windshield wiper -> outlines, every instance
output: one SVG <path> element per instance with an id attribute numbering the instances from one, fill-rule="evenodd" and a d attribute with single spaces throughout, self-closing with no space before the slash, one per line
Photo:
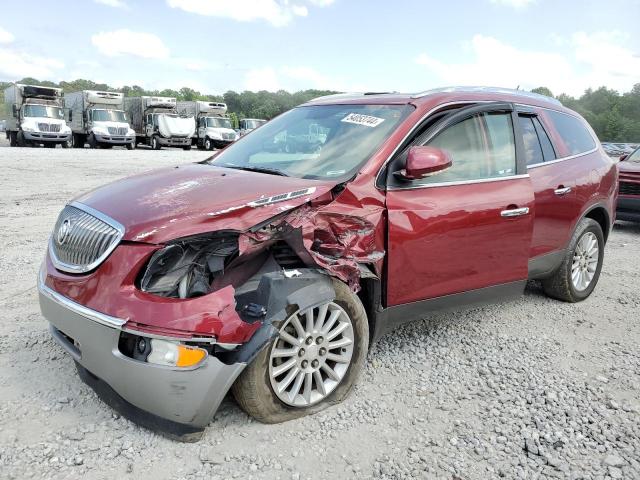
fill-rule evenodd
<path id="1" fill-rule="evenodd" d="M 238 166 L 230 164 L 223 164 L 222 167 L 228 168 L 255 172 L 282 176 L 289 177 L 290 175 L 283 171 L 274 168 L 254 166 Z"/>

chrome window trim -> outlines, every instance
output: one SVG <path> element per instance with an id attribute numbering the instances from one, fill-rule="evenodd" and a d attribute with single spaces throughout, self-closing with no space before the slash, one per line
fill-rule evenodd
<path id="1" fill-rule="evenodd" d="M 107 327 L 111 328 L 120 329 L 130 319 L 123 319 L 104 314 L 91 309 L 75 302 L 55 291 L 45 284 L 44 265 L 40 271 L 38 283 L 38 289 L 40 293 L 56 303 L 74 313 Z"/>
<path id="2" fill-rule="evenodd" d="M 68 273 L 72 273 L 76 274 L 85 273 L 94 269 L 102 263 L 113 251 L 120 243 L 124 236 L 125 230 L 124 226 L 112 218 L 93 208 L 76 201 L 72 201 L 67 205 L 79 209 L 105 223 L 117 231 L 116 239 L 113 242 L 102 255 L 88 265 L 70 265 L 63 262 L 58 259 L 55 253 L 55 249 L 53 243 L 53 233 L 50 237 L 49 242 L 49 254 L 54 265 L 57 269 Z"/>
<path id="3" fill-rule="evenodd" d="M 556 159 L 551 161 L 538 163 L 530 165 L 527 165 L 527 169 L 537 168 L 537 167 L 549 165 L 556 163 L 573 159 L 577 158 L 594 153 L 599 150 L 597 144 L 593 149 L 586 152 L 573 155 Z"/>
<path id="4" fill-rule="evenodd" d="M 397 191 L 419 189 L 426 188 L 441 187 L 465 185 L 483 183 L 487 183 L 518 179 L 529 178 L 529 174 L 521 174 L 517 175 L 514 175 L 502 177 L 494 177 L 470 180 L 459 181 L 441 182 L 428 184 L 424 184 L 404 187 L 388 187 L 387 191 Z"/>

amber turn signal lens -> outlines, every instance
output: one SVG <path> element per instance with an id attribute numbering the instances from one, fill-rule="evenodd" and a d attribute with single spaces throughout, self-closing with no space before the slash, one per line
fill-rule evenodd
<path id="1" fill-rule="evenodd" d="M 178 347 L 178 358 L 175 366 L 182 367 L 187 367 L 191 366 L 196 365 L 204 359 L 207 354 L 205 350 L 199 348 L 180 345 Z"/>

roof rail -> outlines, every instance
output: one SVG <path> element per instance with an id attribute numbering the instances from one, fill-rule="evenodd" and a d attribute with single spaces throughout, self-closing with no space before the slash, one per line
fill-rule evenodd
<path id="1" fill-rule="evenodd" d="M 438 93 L 453 93 L 457 92 L 462 93 L 498 93 L 516 95 L 549 102 L 562 106 L 562 103 L 558 100 L 554 98 L 528 91 L 505 88 L 500 87 L 468 86 L 454 86 L 428 90 L 418 93 L 412 95 L 411 98 L 419 98 Z"/>

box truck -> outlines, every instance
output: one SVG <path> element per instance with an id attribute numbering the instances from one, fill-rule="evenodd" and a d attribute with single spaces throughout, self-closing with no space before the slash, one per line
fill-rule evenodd
<path id="1" fill-rule="evenodd" d="M 261 126 L 267 122 L 267 120 L 250 118 L 247 118 L 239 120 L 239 134 L 242 136 Z"/>
<path id="2" fill-rule="evenodd" d="M 25 146 L 42 144 L 46 147 L 54 148 L 58 143 L 66 148 L 71 137 L 71 129 L 65 124 L 63 106 L 63 90 L 59 88 L 20 84 L 13 84 L 4 90 L 4 99 L 9 115 L 5 123 L 5 134 L 11 146 Z"/>
<path id="3" fill-rule="evenodd" d="M 227 107 L 226 103 L 201 101 L 182 101 L 177 103 L 177 108 L 179 113 L 195 117 L 196 130 L 193 137 L 193 143 L 200 149 L 212 150 L 214 148 L 222 148 L 236 140 L 239 136 L 235 131 L 227 114 Z"/>
<path id="4" fill-rule="evenodd" d="M 147 96 L 124 98 L 124 108 L 136 136 L 136 143 L 149 145 L 154 149 L 159 149 L 165 146 L 181 147 L 186 150 L 191 149 L 192 140 L 195 130 L 195 121 L 193 115 L 179 115 L 176 106 L 176 99 L 171 97 Z"/>
<path id="5" fill-rule="evenodd" d="M 84 90 L 79 92 L 67 93 L 64 97 L 64 104 L 68 115 L 67 120 L 72 132 L 72 144 L 74 148 L 83 148 L 87 142 L 91 148 L 106 147 L 117 145 L 125 146 L 129 149 L 133 149 L 135 145 L 135 133 L 128 123 L 123 107 L 124 94 L 116 92 L 108 92 L 89 90 Z"/>

